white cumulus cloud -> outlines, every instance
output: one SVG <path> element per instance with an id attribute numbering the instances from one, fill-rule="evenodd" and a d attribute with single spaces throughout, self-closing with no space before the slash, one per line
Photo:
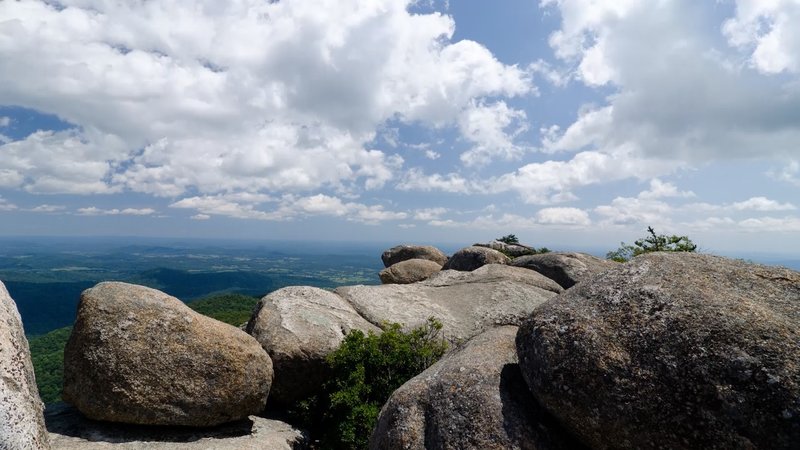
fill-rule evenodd
<path id="1" fill-rule="evenodd" d="M 470 40 L 453 41 L 454 19 L 441 13 L 413 14 L 407 10 L 412 0 L 245 1 L 216 3 L 193 1 L 108 2 L 99 0 L 65 0 L 57 3 L 42 1 L 0 2 L 0 104 L 13 104 L 53 114 L 75 125 L 70 131 L 35 133 L 24 140 L 1 145 L 0 186 L 38 193 L 104 193 L 128 190 L 175 198 L 195 192 L 205 195 L 245 191 L 276 194 L 380 188 L 395 177 L 403 164 L 403 157 L 369 147 L 379 129 L 390 119 L 432 127 L 459 126 L 484 98 L 521 96 L 536 92 L 526 70 L 499 62 L 486 47 Z M 350 209 L 362 219 L 383 218 L 385 211 Z M 464 133 L 480 145 L 484 140 L 475 135 L 475 127 L 465 126 Z M 512 148 L 491 156 L 506 157 Z"/>
<path id="2" fill-rule="evenodd" d="M 113 216 L 117 215 L 138 216 L 148 216 L 153 214 L 157 211 L 151 208 L 129 208 L 119 209 L 115 208 L 111 209 L 103 209 L 91 206 L 91 207 L 79 208 L 76 214 L 88 216 Z"/>

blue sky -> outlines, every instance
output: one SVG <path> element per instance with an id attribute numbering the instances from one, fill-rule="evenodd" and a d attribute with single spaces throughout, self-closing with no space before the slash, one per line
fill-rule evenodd
<path id="1" fill-rule="evenodd" d="M 560 248 L 612 248 L 643 235 L 648 225 L 660 232 L 690 235 L 706 251 L 726 253 L 761 251 L 793 254 L 800 248 L 800 62 L 800 4 L 797 0 L 659 1 L 520 0 L 439 2 L 390 0 L 260 1 L 182 1 L 116 2 L 73 0 L 0 2 L 0 235 L 98 235 L 469 243 L 513 233 L 532 245 Z"/>

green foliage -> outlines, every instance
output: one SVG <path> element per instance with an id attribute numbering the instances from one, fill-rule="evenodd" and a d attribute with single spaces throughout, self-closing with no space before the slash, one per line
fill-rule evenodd
<path id="1" fill-rule="evenodd" d="M 247 322 L 250 318 L 253 310 L 259 300 L 254 297 L 238 294 L 223 294 L 187 303 L 188 306 L 197 312 L 237 327 Z"/>
<path id="2" fill-rule="evenodd" d="M 607 253 L 606 258 L 620 262 L 625 262 L 636 256 L 646 253 L 662 251 L 667 252 L 696 252 L 697 246 L 686 236 L 679 236 L 675 235 L 669 236 L 656 234 L 652 227 L 648 226 L 648 236 L 635 241 L 634 246 L 621 242 L 621 246 L 616 250 Z"/>
<path id="3" fill-rule="evenodd" d="M 61 396 L 63 373 L 63 360 L 64 348 L 71 332 L 73 327 L 64 327 L 40 336 L 30 338 L 29 343 L 37 385 L 41 399 L 45 404 L 61 401 Z"/>
<path id="4" fill-rule="evenodd" d="M 312 431 L 312 435 L 320 439 L 321 448 L 336 449 L 366 449 L 369 437 L 376 423 L 381 407 L 395 390 L 438 360 L 446 352 L 447 344 L 440 336 L 441 323 L 431 317 L 425 325 L 403 333 L 401 324 L 386 324 L 382 333 L 378 335 L 354 330 L 348 334 L 338 349 L 328 356 L 331 375 L 319 394 L 304 401 L 292 413 L 293 417 Z"/>
<path id="5" fill-rule="evenodd" d="M 514 234 L 510 234 L 499 238 L 497 238 L 497 241 L 503 242 L 507 244 L 514 245 L 515 245 L 519 244 L 519 240 Z"/>

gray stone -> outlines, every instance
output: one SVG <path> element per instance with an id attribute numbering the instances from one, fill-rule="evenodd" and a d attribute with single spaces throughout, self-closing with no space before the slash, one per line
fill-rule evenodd
<path id="1" fill-rule="evenodd" d="M 93 421 L 84 417 L 76 409 L 63 404 L 48 405 L 45 417 L 53 447 L 62 450 L 93 450 L 97 449 L 138 450 L 293 450 L 308 448 L 308 439 L 302 432 L 283 422 L 256 416 L 250 416 L 242 420 L 210 428 L 195 428 L 135 425 Z"/>
<path id="2" fill-rule="evenodd" d="M 422 281 L 439 272 L 442 268 L 441 264 L 433 261 L 421 259 L 411 259 L 396 263 L 389 267 L 382 270 L 379 274 L 382 284 L 408 284 Z"/>
<path id="3" fill-rule="evenodd" d="M 619 263 L 612 261 L 598 258 L 584 253 L 564 252 L 553 252 L 543 254 L 524 256 L 514 259 L 511 264 L 517 267 L 522 267 L 536 271 L 554 280 L 565 289 L 567 289 L 597 273 L 616 267 Z"/>
<path id="4" fill-rule="evenodd" d="M 494 240 L 488 243 L 477 243 L 472 245 L 474 246 L 485 247 L 493 249 L 501 252 L 512 258 L 528 255 L 535 254 L 536 250 L 531 247 L 519 244 L 508 244 L 504 242 L 496 240 Z"/>
<path id="5" fill-rule="evenodd" d="M 15 303 L 4 286 L 0 281 L 0 449 L 46 449 L 50 447 L 43 417 L 43 406 L 38 393 L 28 343 L 24 333 L 22 322 Z"/>
<path id="6" fill-rule="evenodd" d="M 256 340 L 241 330 L 194 312 L 177 299 L 154 289 L 118 282 L 99 283 L 82 294 L 76 321 L 64 354 L 64 399 L 92 419 L 135 424 L 158 425 L 210 426 L 242 419 L 264 409 L 272 378 L 272 365 L 269 357 Z"/>
<path id="7" fill-rule="evenodd" d="M 351 286 L 337 288 L 335 292 L 342 296 L 360 315 L 373 324 L 379 325 L 385 322 L 398 322 L 410 329 L 424 324 L 429 317 L 435 317 L 443 323 L 443 335 L 449 340 L 455 342 L 467 339 L 491 327 L 499 325 L 519 325 L 537 306 L 557 294 L 533 285 L 506 280 L 498 280 L 482 282 L 471 282 L 467 279 L 458 279 L 447 282 L 430 280 L 408 285 Z"/>
<path id="8" fill-rule="evenodd" d="M 796 448 L 800 440 L 800 273 L 786 269 L 756 265 L 718 257 L 686 253 L 659 253 L 643 255 L 584 281 L 538 308 L 518 333 L 517 346 L 522 372 L 536 399 L 592 448 L 758 448 L 781 449 Z"/>
<path id="9" fill-rule="evenodd" d="M 509 257 L 498 251 L 490 248 L 474 246 L 470 246 L 462 249 L 453 254 L 443 267 L 446 270 L 471 271 L 488 264 L 507 264 L 511 261 Z"/>
<path id="10" fill-rule="evenodd" d="M 395 246 L 388 250 L 384 251 L 381 257 L 385 267 L 389 267 L 399 262 L 411 259 L 424 259 L 436 262 L 440 265 L 444 265 L 448 258 L 445 254 L 438 249 L 432 246 L 408 245 L 403 245 Z"/>
<path id="11" fill-rule="evenodd" d="M 377 450 L 412 449 L 539 449 L 568 449 L 581 448 L 531 396 L 519 370 L 514 342 L 517 327 L 510 326 L 496 328 L 474 337 L 461 348 L 445 357 L 395 391 L 381 410 L 377 426 L 372 435 L 369 448 Z"/>
<path id="12" fill-rule="evenodd" d="M 481 283 L 507 280 L 538 287 L 558 294 L 565 290 L 554 281 L 537 272 L 527 269 L 500 264 L 488 264 L 470 272 L 465 272 L 453 270 L 443 270 L 424 281 L 424 284 L 430 286 L 444 286 L 459 283 Z"/>
<path id="13" fill-rule="evenodd" d="M 266 296 L 259 302 L 247 327 L 247 332 L 254 336 L 271 357 L 275 374 L 270 394 L 270 405 L 290 405 L 305 398 L 317 390 L 326 379 L 326 356 L 338 347 L 348 332 L 354 330 L 381 332 L 379 328 L 360 317 L 352 307 L 336 294 L 315 287 L 293 286 L 280 289 Z"/>

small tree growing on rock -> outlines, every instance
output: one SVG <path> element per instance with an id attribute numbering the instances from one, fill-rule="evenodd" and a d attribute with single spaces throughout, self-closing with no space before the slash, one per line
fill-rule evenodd
<path id="1" fill-rule="evenodd" d="M 606 258 L 620 262 L 625 262 L 636 256 L 646 253 L 662 251 L 669 252 L 696 252 L 697 246 L 687 236 L 667 235 L 657 235 L 652 227 L 648 225 L 649 236 L 636 240 L 632 246 L 621 241 L 621 246 L 616 250 L 607 253 Z"/>
<path id="2" fill-rule="evenodd" d="M 519 240 L 514 234 L 510 234 L 496 239 L 498 241 L 511 245 L 517 245 L 519 244 Z"/>

